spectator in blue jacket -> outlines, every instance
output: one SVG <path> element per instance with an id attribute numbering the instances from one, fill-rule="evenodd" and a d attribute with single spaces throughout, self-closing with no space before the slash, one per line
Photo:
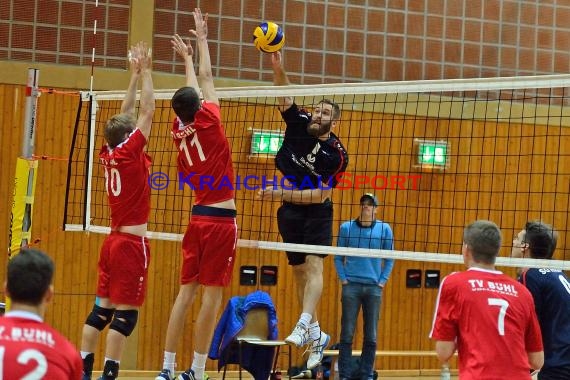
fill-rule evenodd
<path id="1" fill-rule="evenodd" d="M 344 256 L 336 255 L 334 261 L 338 276 L 342 284 L 342 306 L 341 331 L 338 363 L 340 380 L 354 378 L 354 372 L 350 373 L 351 369 L 352 345 L 359 311 L 362 306 L 363 313 L 363 322 L 364 337 L 358 377 L 361 380 L 373 379 L 377 334 L 377 326 L 379 318 L 382 295 L 382 291 L 388 280 L 394 265 L 394 260 L 375 257 L 366 257 Z M 378 205 L 378 200 L 373 194 L 367 193 L 360 198 L 360 215 L 357 219 L 345 222 L 341 225 L 337 243 L 338 247 L 349 247 L 388 250 L 393 250 L 393 235 L 390 225 L 375 218 Z"/>

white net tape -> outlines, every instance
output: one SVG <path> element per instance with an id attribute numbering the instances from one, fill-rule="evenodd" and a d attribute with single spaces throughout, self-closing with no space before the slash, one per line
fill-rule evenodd
<path id="1" fill-rule="evenodd" d="M 347 256 L 388 258 L 392 259 L 438 263 L 457 264 L 463 264 L 463 258 L 461 254 L 417 252 L 412 251 L 385 250 L 312 245 L 238 239 L 237 246 L 243 248 L 258 249 L 270 251 L 284 251 Z M 496 262 L 496 266 L 528 268 L 527 267 L 545 268 L 565 270 L 570 270 L 570 261 L 556 260 L 521 259 L 522 258 L 498 257 Z M 171 234 L 152 232 L 148 232 L 148 238 L 153 239 L 175 241 L 182 241 L 182 235 L 178 234 Z M 106 234 L 110 233 L 110 228 L 106 227 L 91 226 L 90 232 Z M 68 225 L 66 231 L 84 231 L 82 226 Z"/>

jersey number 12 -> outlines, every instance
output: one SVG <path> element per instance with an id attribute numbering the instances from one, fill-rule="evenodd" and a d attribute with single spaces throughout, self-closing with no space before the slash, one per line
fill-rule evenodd
<path id="1" fill-rule="evenodd" d="M 45 374 L 47 373 L 48 365 L 46 357 L 39 351 L 35 349 L 26 349 L 21 351 L 18 355 L 16 360 L 18 364 L 27 365 L 31 361 L 35 361 L 37 366 L 28 373 L 28 374 L 21 378 L 21 380 L 33 380 L 42 379 Z M 12 380 L 10 379 L 4 379 L 4 359 L 5 347 L 0 345 L 0 380 Z"/>

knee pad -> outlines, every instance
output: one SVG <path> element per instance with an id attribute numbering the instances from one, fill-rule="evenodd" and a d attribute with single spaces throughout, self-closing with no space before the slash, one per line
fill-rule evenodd
<path id="1" fill-rule="evenodd" d="M 86 320 L 85 324 L 95 328 L 100 331 L 101 331 L 111 322 L 113 314 L 116 309 L 110 309 L 99 307 L 101 306 L 94 305 L 92 311 L 88 316 Z"/>
<path id="2" fill-rule="evenodd" d="M 138 319 L 138 310 L 134 310 L 117 310 L 115 311 L 113 320 L 109 328 L 115 330 L 123 335 L 127 337 L 131 334 L 135 327 Z"/>

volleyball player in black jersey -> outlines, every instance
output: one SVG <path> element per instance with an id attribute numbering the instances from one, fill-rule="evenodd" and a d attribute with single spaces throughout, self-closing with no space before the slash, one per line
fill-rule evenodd
<path id="1" fill-rule="evenodd" d="M 339 139 L 332 131 L 338 124 L 340 117 L 340 107 L 335 103 L 326 99 L 321 100 L 315 107 L 312 113 L 298 107 L 291 97 L 282 97 L 279 108 L 286 125 L 286 129 L 283 143 L 275 158 L 277 168 L 289 181 L 290 185 L 280 189 L 268 188 L 260 191 L 262 199 L 280 199 L 284 202 L 277 213 L 279 230 L 284 242 L 317 245 L 332 245 L 333 206 L 331 200 L 331 193 L 348 163 L 348 154 Z M 321 361 L 324 349 L 330 341 L 330 336 L 320 330 L 316 310 L 323 288 L 323 260 L 326 255 L 320 255 L 309 253 L 287 252 L 288 262 L 292 267 L 296 279 L 298 299 L 302 308 L 302 313 L 293 331 L 285 340 L 298 346 L 310 345 L 310 353 L 307 364 L 308 369 L 316 367 Z M 275 85 L 288 85 L 289 81 L 282 64 L 281 53 L 276 51 L 272 56 Z"/>
<path id="2" fill-rule="evenodd" d="M 533 296 L 537 315 L 542 333 L 544 349 L 544 364 L 538 375 L 538 380 L 565 380 L 570 379 L 570 279 L 562 270 L 541 268 L 530 268 L 520 270 L 519 281 L 527 287 Z M 557 243 L 557 232 L 548 224 L 538 221 L 531 221 L 526 223 L 525 228 L 516 235 L 513 241 L 512 256 L 517 258 L 552 259 Z"/>

